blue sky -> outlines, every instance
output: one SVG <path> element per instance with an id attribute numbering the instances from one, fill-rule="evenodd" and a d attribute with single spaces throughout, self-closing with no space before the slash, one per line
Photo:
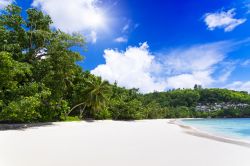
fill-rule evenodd
<path id="1" fill-rule="evenodd" d="M 78 32 L 82 34 L 86 37 L 87 45 L 87 53 L 78 49 L 86 58 L 84 61 L 79 63 L 85 70 L 90 70 L 93 74 L 101 76 L 111 82 L 117 81 L 119 85 L 130 88 L 134 87 L 139 88 L 141 92 L 163 91 L 168 89 L 177 88 L 191 88 L 196 84 L 200 84 L 204 87 L 211 87 L 228 88 L 238 90 L 244 90 L 250 92 L 250 29 L 250 0 L 222 0 L 218 1 L 204 0 L 202 2 L 197 0 L 157 0 L 60 0 L 16 0 L 15 2 L 11 0 L 0 0 L 0 9 L 10 3 L 16 3 L 26 9 L 32 6 L 37 8 L 50 15 L 54 21 L 53 28 L 57 28 L 69 33 Z"/>

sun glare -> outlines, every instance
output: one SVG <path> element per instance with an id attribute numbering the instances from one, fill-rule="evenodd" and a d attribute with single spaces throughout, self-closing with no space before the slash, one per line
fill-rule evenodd
<path id="1" fill-rule="evenodd" d="M 105 25 L 105 20 L 106 22 L 105 15 L 99 10 L 94 10 L 96 11 L 92 11 L 89 16 L 89 25 L 94 28 L 103 28 Z"/>

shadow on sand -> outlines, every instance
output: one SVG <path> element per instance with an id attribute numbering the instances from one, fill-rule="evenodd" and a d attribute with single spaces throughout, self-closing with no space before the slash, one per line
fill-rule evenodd
<path id="1" fill-rule="evenodd" d="M 0 131 L 11 130 L 25 130 L 30 128 L 43 127 L 50 126 L 54 126 L 57 124 L 53 122 L 34 123 L 8 123 L 0 122 Z M 84 122 L 91 123 L 98 121 L 97 120 L 89 118 L 79 121 L 60 121 L 63 122 L 82 122 L 80 121 Z M 129 122 L 127 123 L 131 122 L 135 122 L 135 120 L 115 120 L 113 121 Z"/>
<path id="2" fill-rule="evenodd" d="M 0 131 L 9 130 L 24 130 L 29 128 L 40 127 L 45 126 L 56 125 L 52 123 L 54 122 L 47 122 L 45 123 L 39 123 L 23 124 L 16 124 L 0 123 Z"/>

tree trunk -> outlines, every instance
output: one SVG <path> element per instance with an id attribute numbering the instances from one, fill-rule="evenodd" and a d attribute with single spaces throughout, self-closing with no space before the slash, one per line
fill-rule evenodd
<path id="1" fill-rule="evenodd" d="M 68 115 L 76 108 L 86 103 L 81 103 L 79 104 L 78 104 L 71 108 L 69 112 L 66 114 Z"/>
<path id="2" fill-rule="evenodd" d="M 83 109 L 80 110 L 79 118 L 81 119 L 82 117 L 82 115 L 86 107 L 86 103 L 83 108 Z"/>

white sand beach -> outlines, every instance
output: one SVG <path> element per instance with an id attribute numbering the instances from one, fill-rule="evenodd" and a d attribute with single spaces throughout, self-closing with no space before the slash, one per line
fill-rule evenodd
<path id="1" fill-rule="evenodd" d="M 60 122 L 47 126 L 35 127 L 22 130 L 10 130 L 0 131 L 0 166 L 250 166 L 250 148 L 233 144 L 195 136 L 183 132 L 184 129 L 176 125 L 168 123 L 168 120 L 147 120 L 126 122 L 122 121 L 110 121 L 78 122 Z"/>

